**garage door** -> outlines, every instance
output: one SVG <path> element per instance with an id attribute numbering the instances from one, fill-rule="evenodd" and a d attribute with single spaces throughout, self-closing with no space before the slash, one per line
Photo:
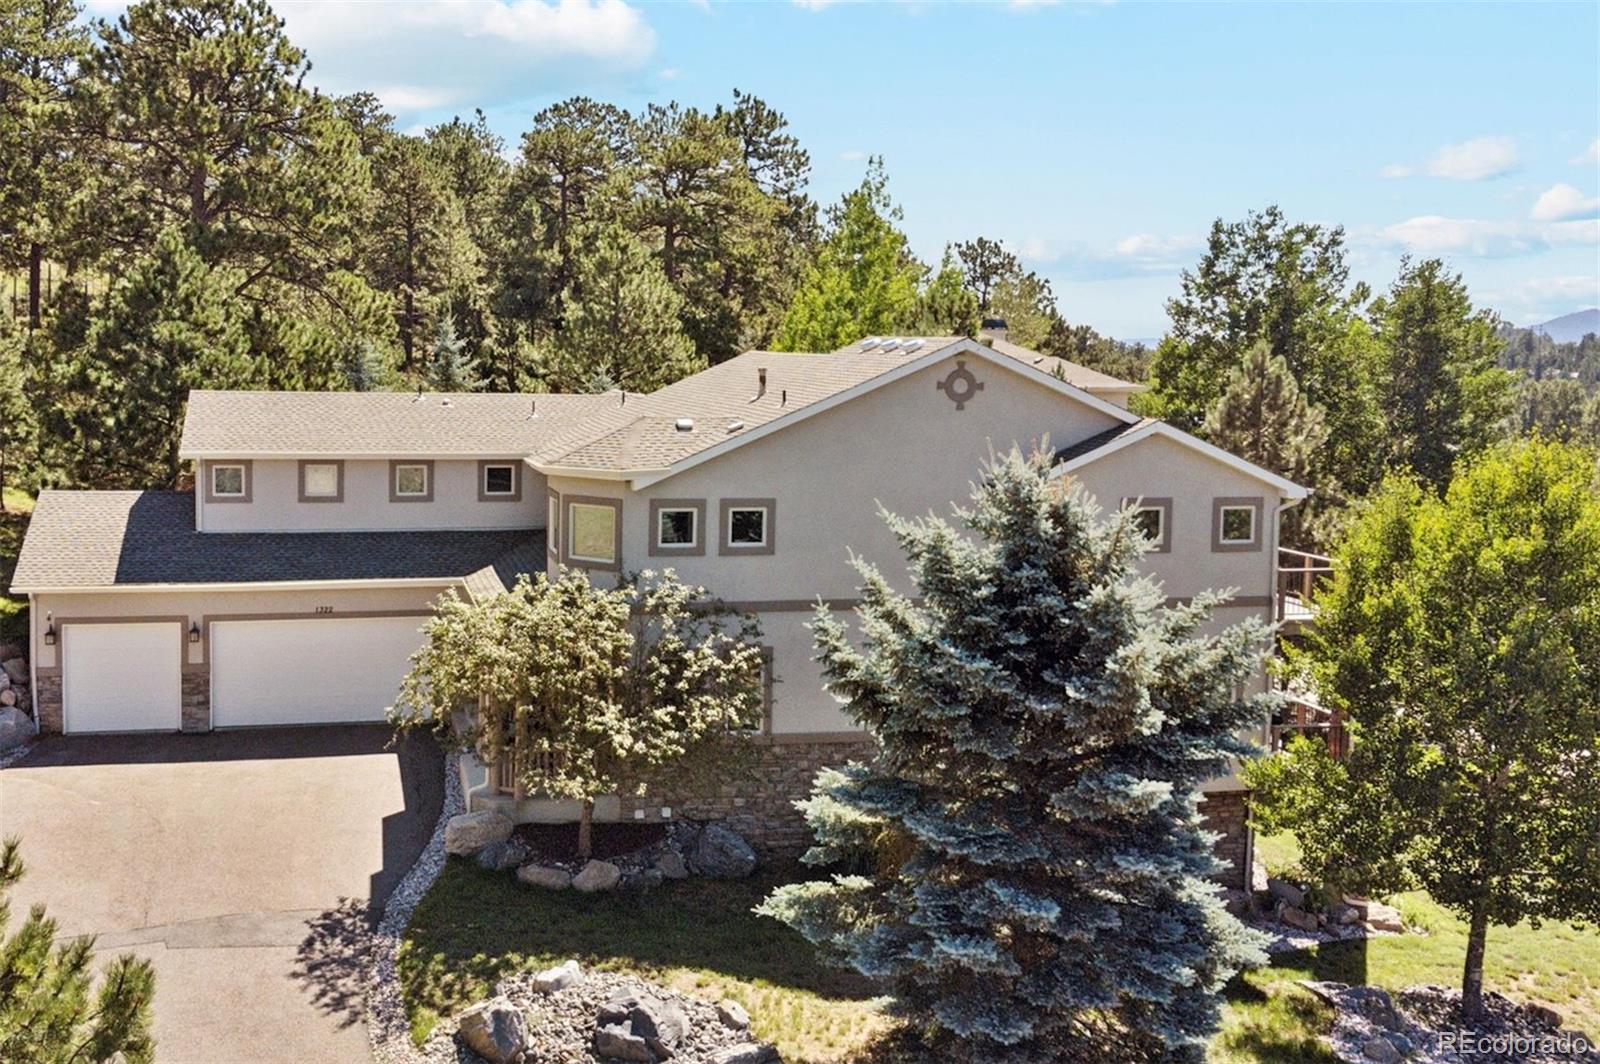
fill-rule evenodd
<path id="1" fill-rule="evenodd" d="M 142 731 L 178 731 L 181 723 L 181 657 L 184 649 L 182 625 L 171 622 L 143 623 L 68 623 L 62 629 L 63 728 L 69 732 Z"/>
<path id="2" fill-rule="evenodd" d="M 373 721 L 383 719 L 409 666 L 409 656 L 421 646 L 423 617 L 226 621 L 212 622 L 210 629 L 212 724 L 216 727 Z"/>

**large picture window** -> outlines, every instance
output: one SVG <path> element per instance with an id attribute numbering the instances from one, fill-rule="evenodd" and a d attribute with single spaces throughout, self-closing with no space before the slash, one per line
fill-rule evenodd
<path id="1" fill-rule="evenodd" d="M 567 560 L 575 564 L 613 568 L 619 564 L 620 550 L 620 503 L 614 500 L 594 499 L 569 501 L 567 512 Z"/>

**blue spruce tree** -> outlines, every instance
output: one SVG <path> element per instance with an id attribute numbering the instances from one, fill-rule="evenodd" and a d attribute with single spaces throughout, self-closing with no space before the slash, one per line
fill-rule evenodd
<path id="1" fill-rule="evenodd" d="M 458 337 L 452 315 L 444 314 L 438 321 L 432 348 L 426 369 L 429 388 L 438 392 L 466 392 L 478 390 L 483 386 L 473 370 L 470 358 L 465 352 L 466 340 Z"/>
<path id="2" fill-rule="evenodd" d="M 1013 454 L 997 462 L 958 519 L 967 532 L 935 517 L 912 521 L 885 515 L 907 556 L 921 602 L 894 591 L 874 567 L 861 561 L 860 650 L 825 607 L 812 624 L 827 685 L 881 747 L 878 761 L 819 773 L 812 798 L 800 804 L 817 838 L 806 863 L 833 868 L 832 879 L 779 887 L 759 909 L 799 929 L 830 960 L 884 983 L 915 1034 L 939 1059 L 1024 1064 L 1058 1061 L 1200 1061 L 1220 1018 L 1222 985 L 1241 967 L 1262 963 L 1259 938 L 1225 912 L 1211 878 L 1222 869 L 1197 808 L 1201 783 L 1253 749 L 1237 735 L 1266 717 L 1265 697 L 1235 694 L 1258 671 L 1270 629 L 1254 621 L 1203 635 L 1216 595 L 1169 609 L 1158 586 L 1135 571 L 1145 544 L 1127 517 L 1104 522 L 1080 491 L 1050 477 L 1050 460 Z"/>

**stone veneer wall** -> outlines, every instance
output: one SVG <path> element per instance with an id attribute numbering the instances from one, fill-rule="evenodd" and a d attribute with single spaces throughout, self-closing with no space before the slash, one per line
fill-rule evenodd
<path id="1" fill-rule="evenodd" d="M 1200 807 L 1207 829 L 1221 835 L 1215 846 L 1216 855 L 1231 865 L 1216 878 L 1229 889 L 1249 890 L 1251 882 L 1248 791 L 1207 793 Z"/>
<path id="2" fill-rule="evenodd" d="M 799 736 L 764 742 L 757 748 L 750 771 L 704 795 L 672 795 L 670 787 L 651 787 L 646 796 L 624 795 L 621 799 L 621 820 L 634 821 L 636 810 L 643 812 L 643 822 L 661 821 L 661 807 L 670 807 L 673 819 L 724 820 L 757 848 L 772 854 L 796 855 L 813 843 L 812 835 L 793 802 L 810 796 L 816 771 L 824 767 L 837 767 L 851 760 L 870 760 L 875 754 L 875 743 L 869 739 L 797 741 Z"/>
<path id="3" fill-rule="evenodd" d="M 62 681 L 60 674 L 45 674 L 41 672 L 36 678 L 37 685 L 34 694 L 36 720 L 41 733 L 60 733 L 63 729 Z"/>
<path id="4" fill-rule="evenodd" d="M 187 670 L 181 676 L 181 729 L 185 732 L 200 732 L 209 731 L 211 727 L 209 696 L 209 673 L 205 671 Z"/>

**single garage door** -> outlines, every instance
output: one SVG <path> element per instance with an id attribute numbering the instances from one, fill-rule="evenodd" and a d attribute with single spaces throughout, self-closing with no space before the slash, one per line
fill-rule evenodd
<path id="1" fill-rule="evenodd" d="M 396 698 L 399 685 L 409 667 L 409 657 L 424 642 L 420 629 L 426 618 L 408 617 L 217 621 L 210 625 L 211 691 L 213 727 L 351 722 L 382 720 Z"/>
<path id="2" fill-rule="evenodd" d="M 182 625 L 172 622 L 128 623 L 79 623 L 64 624 L 61 639 L 63 726 L 66 732 L 178 731 L 181 723 L 181 672 L 184 647 Z"/>

